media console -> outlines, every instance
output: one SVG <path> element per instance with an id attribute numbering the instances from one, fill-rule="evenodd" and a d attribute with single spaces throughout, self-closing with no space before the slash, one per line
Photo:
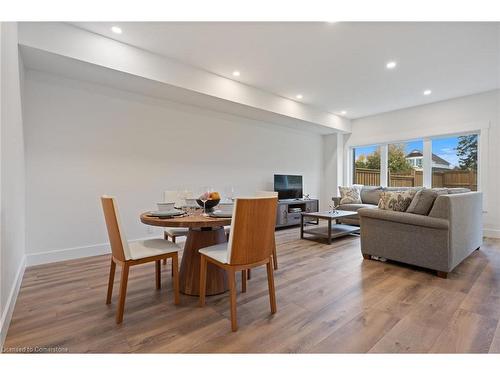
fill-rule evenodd
<path id="1" fill-rule="evenodd" d="M 279 200 L 278 203 L 276 221 L 276 228 L 278 228 L 296 225 L 300 225 L 301 221 L 301 212 L 318 212 L 319 208 L 319 199 L 288 199 L 286 200 Z M 311 222 L 317 223 L 316 219 Z"/>

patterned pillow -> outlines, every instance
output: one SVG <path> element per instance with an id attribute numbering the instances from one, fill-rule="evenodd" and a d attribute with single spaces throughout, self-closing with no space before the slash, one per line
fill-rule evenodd
<path id="1" fill-rule="evenodd" d="M 415 190 L 409 190 L 405 191 L 392 191 L 382 192 L 380 200 L 378 206 L 380 209 L 404 212 L 408 209 L 416 192 Z"/>
<path id="2" fill-rule="evenodd" d="M 339 190 L 341 198 L 340 200 L 340 204 L 360 204 L 362 203 L 361 198 L 361 191 L 362 185 L 354 185 L 349 187 L 345 187 L 339 186 Z"/>

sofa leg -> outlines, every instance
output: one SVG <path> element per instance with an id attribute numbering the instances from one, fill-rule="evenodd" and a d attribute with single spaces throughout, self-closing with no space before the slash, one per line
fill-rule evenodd
<path id="1" fill-rule="evenodd" d="M 364 259 L 371 260 L 371 255 L 367 254 L 365 254 L 363 253 L 362 255 Z"/>
<path id="2" fill-rule="evenodd" d="M 437 276 L 441 278 L 446 279 L 448 275 L 448 272 L 440 271 L 436 271 Z"/>

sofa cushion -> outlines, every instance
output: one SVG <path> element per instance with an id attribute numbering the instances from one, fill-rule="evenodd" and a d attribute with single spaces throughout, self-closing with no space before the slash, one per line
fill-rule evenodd
<path id="1" fill-rule="evenodd" d="M 448 188 L 432 188 L 431 190 L 437 193 L 438 195 L 449 194 Z"/>
<path id="2" fill-rule="evenodd" d="M 354 186 L 345 187 L 339 186 L 339 190 L 341 198 L 340 200 L 340 204 L 360 204 L 362 203 L 361 198 L 360 192 L 361 192 L 362 185 L 352 185 Z"/>
<path id="3" fill-rule="evenodd" d="M 383 210 L 389 210 L 394 211 L 405 212 L 408 208 L 413 198 L 417 191 L 411 190 L 407 190 L 405 191 L 386 191 L 381 194 L 381 198 L 379 202 L 378 207 Z"/>
<path id="4" fill-rule="evenodd" d="M 467 188 L 448 188 L 448 194 L 455 194 L 471 192 L 471 190 Z"/>
<path id="5" fill-rule="evenodd" d="M 380 199 L 380 196 L 383 191 L 382 187 L 380 186 L 364 186 L 361 190 L 361 200 L 363 204 L 370 204 L 377 205 Z"/>
<path id="6" fill-rule="evenodd" d="M 418 191 L 413 198 L 406 212 L 411 213 L 422 215 L 428 215 L 434 203 L 434 202 L 438 195 L 438 193 L 429 189 L 424 188 Z"/>
<path id="7" fill-rule="evenodd" d="M 368 204 L 343 204 L 338 207 L 339 210 L 352 211 L 356 211 L 361 208 L 377 208 L 377 206 L 376 205 Z"/>

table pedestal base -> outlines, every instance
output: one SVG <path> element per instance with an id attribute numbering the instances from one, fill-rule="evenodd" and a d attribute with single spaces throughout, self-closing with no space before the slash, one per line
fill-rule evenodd
<path id="1" fill-rule="evenodd" d="M 180 292 L 184 294 L 195 296 L 199 296 L 200 272 L 200 261 L 201 257 L 198 251 L 199 249 L 220 243 L 227 242 L 223 227 L 216 227 L 214 228 L 203 228 L 189 229 L 184 248 L 179 275 L 180 281 Z M 226 271 L 212 264 L 208 263 L 207 272 L 207 278 L 206 295 L 214 295 L 223 293 L 228 290 L 228 283 Z"/>

